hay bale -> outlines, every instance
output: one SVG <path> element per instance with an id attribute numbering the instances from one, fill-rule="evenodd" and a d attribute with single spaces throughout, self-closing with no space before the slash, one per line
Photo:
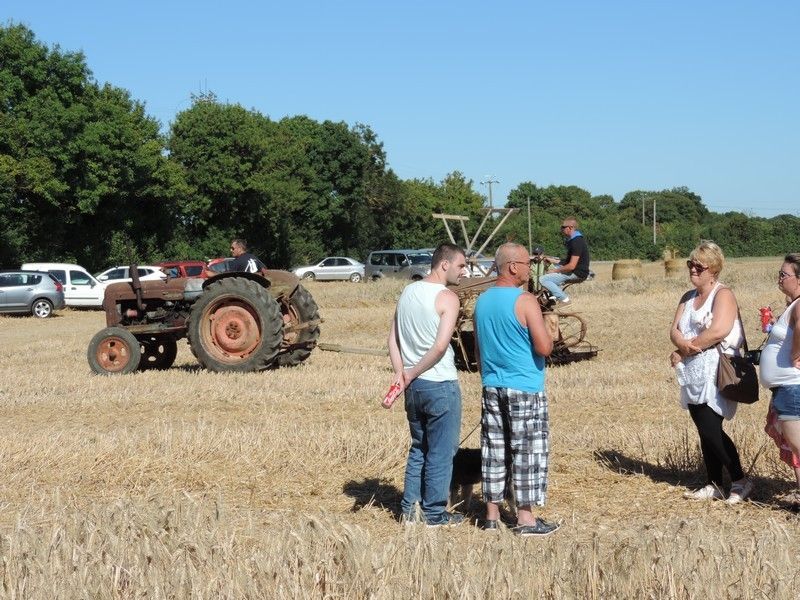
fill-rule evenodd
<path id="1" fill-rule="evenodd" d="M 664 261 L 665 272 L 665 276 L 669 277 L 673 277 L 683 273 L 685 268 L 685 260 L 676 258 L 672 258 Z"/>
<path id="2" fill-rule="evenodd" d="M 637 259 L 625 259 L 623 260 L 619 260 L 614 263 L 612 269 L 612 280 L 617 280 L 637 278 L 642 276 L 642 268 L 641 261 Z"/>

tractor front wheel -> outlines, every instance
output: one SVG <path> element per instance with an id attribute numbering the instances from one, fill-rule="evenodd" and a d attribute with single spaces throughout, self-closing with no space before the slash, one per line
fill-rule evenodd
<path id="1" fill-rule="evenodd" d="M 127 374 L 136 370 L 139 366 L 141 358 L 140 343 L 129 331 L 120 327 L 108 327 L 97 333 L 90 342 L 87 354 L 89 364 L 93 372 L 104 375 L 119 374 Z"/>
<path id="2" fill-rule="evenodd" d="M 139 337 L 142 355 L 140 366 L 142 370 L 154 369 L 159 370 L 164 370 L 170 368 L 174 362 L 177 354 L 177 343 L 174 338 L 165 336 L 148 336 L 144 338 Z"/>

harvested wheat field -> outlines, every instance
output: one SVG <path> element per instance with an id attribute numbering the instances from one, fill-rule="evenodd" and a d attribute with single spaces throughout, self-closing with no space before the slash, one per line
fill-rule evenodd
<path id="1" fill-rule="evenodd" d="M 611 264 L 594 266 L 599 277 L 572 290 L 573 308 L 588 321 L 588 339 L 602 350 L 593 361 L 547 369 L 552 438 L 550 493 L 543 517 L 563 522 L 561 530 L 546 539 L 518 539 L 507 531 L 483 532 L 468 524 L 449 529 L 405 528 L 397 522 L 408 436 L 402 407 L 386 411 L 378 404 L 391 378 L 387 358 L 316 351 L 302 367 L 253 374 L 223 375 L 200 371 L 184 341 L 173 369 L 113 377 L 91 376 L 86 359 L 87 342 L 104 324 L 102 312 L 63 311 L 50 320 L 0 316 L 0 545 L 3 597 L 16 598 L 724 598 L 797 598 L 800 521 L 780 500 L 792 486 L 793 475 L 763 431 L 767 394 L 726 425 L 757 485 L 752 501 L 735 506 L 683 500 L 682 492 L 703 481 L 696 434 L 688 416 L 677 404 L 678 388 L 668 364 L 668 327 L 689 278 L 665 279 L 662 264 L 646 265 L 641 279 L 611 282 Z M 400 283 L 312 283 L 308 285 L 325 320 L 320 341 L 383 348 Z M 760 343 L 757 306 L 783 304 L 774 279 L 781 259 L 728 261 L 722 277 L 737 293 L 751 345 Z M 463 436 L 478 423 L 480 408 L 479 375 L 460 374 L 464 399 Z M 464 511 L 474 518 L 483 512 L 479 494 Z M 478 447 L 478 433 L 471 434 L 464 445 Z"/>

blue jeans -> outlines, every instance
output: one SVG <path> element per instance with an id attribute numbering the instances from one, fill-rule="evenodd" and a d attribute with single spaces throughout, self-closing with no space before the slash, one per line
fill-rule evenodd
<path id="1" fill-rule="evenodd" d="M 417 378 L 405 389 L 405 407 L 409 424 L 411 443 L 406 466 L 403 497 L 401 501 L 401 509 L 404 515 L 414 515 L 415 503 L 420 502 L 426 522 L 434 523 L 442 519 L 446 509 L 452 472 L 453 458 L 458 447 L 461 421 L 461 396 L 458 381 L 433 382 Z"/>
<path id="2" fill-rule="evenodd" d="M 578 282 L 583 281 L 583 279 L 573 274 L 553 273 L 548 273 L 540 278 L 539 283 L 551 293 L 557 301 L 563 300 L 567 297 L 561 288 L 566 282 Z"/>

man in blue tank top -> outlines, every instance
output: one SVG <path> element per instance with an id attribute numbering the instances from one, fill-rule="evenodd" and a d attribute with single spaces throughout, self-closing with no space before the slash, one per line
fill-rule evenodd
<path id="1" fill-rule="evenodd" d="M 398 301 L 388 341 L 390 358 L 395 373 L 393 383 L 405 391 L 405 408 L 410 430 L 411 442 L 407 461 L 401 510 L 406 523 L 418 523 L 416 506 L 420 504 L 425 523 L 429 526 L 454 525 L 462 521 L 464 517 L 446 511 L 454 456 L 458 446 L 461 421 L 461 398 L 453 352 L 450 343 L 461 306 L 457 295 L 445 286 L 458 283 L 466 270 L 466 259 L 462 249 L 452 244 L 442 244 L 433 252 L 430 276 L 406 286 Z"/>
<path id="2" fill-rule="evenodd" d="M 546 328 L 539 304 L 534 295 L 523 291 L 530 277 L 529 256 L 524 246 L 508 242 L 498 248 L 495 258 L 499 274 L 495 286 L 482 293 L 476 303 L 474 315 L 476 346 L 483 387 L 481 430 L 482 470 L 482 491 L 488 507 L 483 529 L 497 529 L 500 517 L 499 505 L 507 495 L 508 469 L 510 464 L 514 496 L 517 506 L 517 525 L 512 531 L 523 536 L 546 535 L 556 530 L 559 526 L 533 517 L 532 506 L 544 506 L 546 501 L 549 441 L 548 407 L 544 382 L 545 357 L 552 352 L 553 340 Z"/>

